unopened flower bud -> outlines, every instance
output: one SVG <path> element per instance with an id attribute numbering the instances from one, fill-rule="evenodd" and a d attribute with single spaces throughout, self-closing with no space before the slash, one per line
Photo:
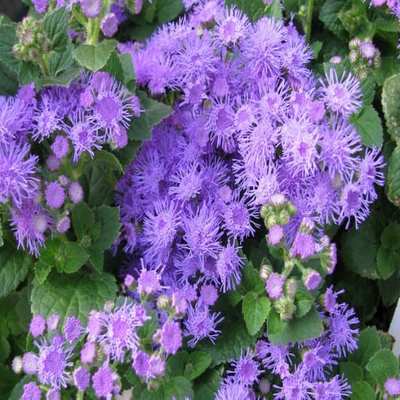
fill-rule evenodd
<path id="1" fill-rule="evenodd" d="M 272 268 L 271 266 L 267 264 L 263 264 L 262 266 L 261 264 L 259 275 L 262 280 L 266 281 L 271 273 L 272 273 Z"/>
<path id="2" fill-rule="evenodd" d="M 280 316 L 280 318 L 284 321 L 288 321 L 292 319 L 294 314 L 296 310 L 296 307 L 293 301 L 293 299 L 287 297 L 283 297 L 276 302 L 274 304 L 276 310 Z"/>
<path id="3" fill-rule="evenodd" d="M 107 301 L 104 305 L 104 311 L 109 312 L 109 313 L 113 311 L 115 305 L 113 301 L 109 300 L 111 301 Z"/>
<path id="4" fill-rule="evenodd" d="M 269 393 L 271 389 L 271 385 L 270 381 L 266 378 L 264 378 L 260 380 L 259 385 L 259 389 L 262 394 L 267 394 Z"/>
<path id="5" fill-rule="evenodd" d="M 157 306 L 160 310 L 164 310 L 168 308 L 169 307 L 171 303 L 170 298 L 166 295 L 160 295 L 157 300 Z"/>
<path id="6" fill-rule="evenodd" d="M 295 296 L 297 292 L 298 286 L 298 281 L 294 278 L 290 278 L 286 281 L 285 286 L 285 292 L 287 296 L 293 299 Z"/>
<path id="7" fill-rule="evenodd" d="M 18 356 L 14 358 L 12 362 L 12 370 L 13 370 L 15 374 L 20 374 L 22 371 L 22 365 L 23 367 L 22 361 L 22 357 Z"/>

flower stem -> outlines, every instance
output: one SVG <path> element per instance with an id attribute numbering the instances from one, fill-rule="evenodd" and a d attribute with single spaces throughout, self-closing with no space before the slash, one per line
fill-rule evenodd
<path id="1" fill-rule="evenodd" d="M 311 37 L 312 25 L 313 14 L 314 4 L 314 0 L 307 0 L 306 20 L 305 32 L 307 41 L 309 42 Z"/>
<path id="2" fill-rule="evenodd" d="M 84 392 L 79 390 L 77 393 L 76 398 L 76 400 L 83 400 L 84 398 Z"/>

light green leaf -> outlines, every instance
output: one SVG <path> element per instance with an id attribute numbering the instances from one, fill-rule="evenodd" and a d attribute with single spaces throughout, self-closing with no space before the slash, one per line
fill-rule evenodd
<path id="1" fill-rule="evenodd" d="M 43 27 L 47 37 L 50 41 L 51 45 L 51 49 L 57 51 L 63 51 L 68 42 L 68 36 L 67 32 L 68 26 L 68 14 L 65 8 L 58 8 L 46 14 L 43 21 Z"/>
<path id="2" fill-rule="evenodd" d="M 378 251 L 377 256 L 377 270 L 381 278 L 385 280 L 391 277 L 395 271 L 400 270 L 400 254 L 397 250 L 387 249 L 381 246 Z"/>
<path id="3" fill-rule="evenodd" d="M 96 45 L 97 46 L 91 45 L 83 44 L 76 48 L 73 53 L 75 60 L 83 67 L 88 69 L 93 72 L 99 71 L 101 69 L 106 65 L 117 44 L 116 40 L 105 40 Z"/>
<path id="4" fill-rule="evenodd" d="M 388 378 L 392 377 L 396 377 L 399 373 L 399 363 L 396 357 L 389 349 L 384 349 L 377 352 L 369 361 L 366 366 L 366 370 L 370 373 L 373 379 L 379 384 L 383 385 Z"/>
<path id="5" fill-rule="evenodd" d="M 400 206 L 400 147 L 396 147 L 391 156 L 389 160 L 388 167 L 387 177 L 386 181 L 387 195 L 390 201 L 398 207 Z M 400 135 L 400 129 L 399 132 Z"/>
<path id="6" fill-rule="evenodd" d="M 381 349 L 381 345 L 380 338 L 378 332 L 375 327 L 369 327 L 362 330 L 359 337 L 358 345 L 358 349 L 354 353 L 350 355 L 349 360 L 361 365 L 365 366 L 374 354 Z"/>
<path id="7" fill-rule="evenodd" d="M 113 301 L 115 298 L 117 287 L 114 276 L 107 274 L 91 274 L 86 271 L 83 273 L 78 273 L 70 275 L 60 274 L 52 274 L 43 285 L 39 285 L 35 284 L 32 291 L 31 298 L 31 306 L 33 314 L 41 314 L 46 317 L 54 313 L 59 314 L 63 320 L 68 315 L 74 315 L 81 319 L 82 322 L 86 321 L 90 311 L 94 309 L 101 310 L 107 301 Z"/>
<path id="8" fill-rule="evenodd" d="M 378 147 L 382 146 L 383 140 L 383 129 L 381 120 L 376 110 L 370 105 L 366 105 L 361 111 L 358 115 L 352 117 L 351 120 L 353 124 L 356 128 L 361 137 L 362 141 L 365 146 L 374 147 Z"/>
<path id="9" fill-rule="evenodd" d="M 258 296 L 255 292 L 249 292 L 243 299 L 242 307 L 242 311 L 243 315 L 246 325 L 248 331 L 250 335 L 256 335 L 268 317 L 269 313 L 271 309 L 271 304 L 265 295 Z"/>
<path id="10" fill-rule="evenodd" d="M 363 370 L 360 366 L 353 362 L 347 361 L 345 362 L 341 362 L 339 365 L 339 370 L 341 375 L 344 375 L 350 384 L 359 381 L 363 379 Z"/>
<path id="11" fill-rule="evenodd" d="M 91 244 L 90 236 L 94 226 L 95 222 L 95 214 L 85 202 L 81 202 L 75 206 L 72 211 L 72 223 L 75 234 L 78 240 L 85 247 L 85 243 L 89 242 Z"/>
<path id="12" fill-rule="evenodd" d="M 376 396 L 375 392 L 372 387 L 368 382 L 364 381 L 360 381 L 352 384 L 352 391 L 351 400 L 376 400 Z"/>
<path id="13" fill-rule="evenodd" d="M 398 101 L 400 97 L 400 73 L 387 79 L 384 83 L 382 94 L 382 103 L 387 129 L 393 140 L 397 142 L 400 138 L 400 105 Z M 397 64 L 398 66 L 398 59 Z"/>

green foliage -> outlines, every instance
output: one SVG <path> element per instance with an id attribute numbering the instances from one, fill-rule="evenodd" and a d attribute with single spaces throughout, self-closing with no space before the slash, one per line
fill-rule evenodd
<path id="1" fill-rule="evenodd" d="M 387 129 L 393 140 L 397 142 L 400 137 L 400 106 L 398 100 L 400 97 L 400 73 L 387 79 L 384 84 L 382 92 L 382 104 L 386 122 Z"/>
<path id="2" fill-rule="evenodd" d="M 58 313 L 62 319 L 70 315 L 74 315 L 86 322 L 89 313 L 92 309 L 101 310 L 106 301 L 114 301 L 117 289 L 114 277 L 108 274 L 104 273 L 91 274 L 86 271 L 85 272 L 68 275 L 64 274 L 52 273 L 43 284 L 39 284 L 35 283 L 32 290 L 31 299 L 33 313 L 39 313 L 47 317 L 54 313 Z"/>
<path id="3" fill-rule="evenodd" d="M 369 361 L 366 366 L 366 370 L 370 373 L 373 379 L 379 384 L 383 385 L 388 378 L 397 376 L 399 372 L 399 362 L 391 350 L 387 349 L 382 349 L 374 354 L 374 355 Z"/>
<path id="4" fill-rule="evenodd" d="M 93 72 L 101 70 L 107 63 L 113 52 L 116 47 L 117 43 L 115 40 L 111 39 L 109 40 L 105 40 L 96 45 L 83 44 L 76 48 L 73 53 L 74 59 L 83 67 Z"/>
<path id="5" fill-rule="evenodd" d="M 361 110 L 361 112 L 352 118 L 352 123 L 357 129 L 361 137 L 362 141 L 365 146 L 374 147 L 378 147 L 382 146 L 383 142 L 383 130 L 381 120 L 376 110 L 370 104 Z"/>
<path id="6" fill-rule="evenodd" d="M 375 392 L 372 387 L 368 382 L 364 381 L 359 381 L 352 384 L 352 393 L 351 400 L 375 400 L 376 396 Z"/>
<path id="7" fill-rule="evenodd" d="M 321 335 L 323 328 L 321 319 L 317 311 L 313 307 L 303 318 L 295 318 L 289 321 L 282 321 L 276 312 L 271 312 L 267 322 L 268 332 L 268 339 L 274 344 L 285 344 L 304 341 L 308 339 L 315 338 Z"/>
<path id="8" fill-rule="evenodd" d="M 391 202 L 397 206 L 400 206 L 400 147 L 396 147 L 391 156 L 388 163 L 388 168 L 386 184 L 388 198 Z"/>
<path id="9" fill-rule="evenodd" d="M 248 292 L 243 300 L 242 307 L 242 311 L 243 315 L 246 325 L 248 331 L 250 335 L 256 335 L 261 328 L 268 317 L 271 309 L 271 304 L 265 295 L 258 296 L 256 292 Z"/>
<path id="10" fill-rule="evenodd" d="M 68 13 L 65 8 L 59 8 L 46 14 L 43 20 L 43 28 L 46 35 L 50 42 L 51 49 L 56 52 L 64 50 L 67 45 L 68 41 L 68 19 L 69 21 Z"/>
<path id="11" fill-rule="evenodd" d="M 152 129 L 172 112 L 172 108 L 164 103 L 158 102 L 154 100 L 149 97 L 143 92 L 140 91 L 137 93 L 141 101 L 141 105 L 144 110 L 140 118 L 134 120 L 131 125 L 128 132 L 129 138 L 132 140 L 146 140 L 151 138 Z"/>

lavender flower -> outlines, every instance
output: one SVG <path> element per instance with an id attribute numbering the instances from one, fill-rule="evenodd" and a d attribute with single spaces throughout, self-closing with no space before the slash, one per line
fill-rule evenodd
<path id="1" fill-rule="evenodd" d="M 101 398 L 102 397 L 106 397 L 111 395 L 113 390 L 113 383 L 114 381 L 113 372 L 108 364 L 104 364 L 93 374 L 92 379 L 92 386 L 97 397 Z"/>
<path id="2" fill-rule="evenodd" d="M 102 4 L 101 0 L 80 0 L 80 5 L 83 12 L 86 17 L 91 18 L 95 18 L 99 15 L 101 10 Z"/>
<path id="3" fill-rule="evenodd" d="M 74 371 L 73 376 L 74 385 L 78 388 L 79 391 L 85 391 L 88 387 L 90 384 L 90 375 L 89 371 L 85 368 L 83 367 L 79 367 Z"/>
<path id="4" fill-rule="evenodd" d="M 64 190 L 61 185 L 57 182 L 52 182 L 47 185 L 45 192 L 45 197 L 47 205 L 51 208 L 57 209 L 61 208 L 64 203 L 65 198 L 65 194 Z"/>
<path id="5" fill-rule="evenodd" d="M 105 37 L 111 37 L 117 32 L 118 28 L 118 20 L 115 14 L 111 12 L 104 17 L 101 22 L 101 29 Z"/>
<path id="6" fill-rule="evenodd" d="M 385 383 L 384 386 L 385 390 L 389 395 L 394 397 L 400 395 L 400 380 L 397 378 L 388 378 Z"/>
<path id="7" fill-rule="evenodd" d="M 177 322 L 170 321 L 166 321 L 161 330 L 160 343 L 163 348 L 167 354 L 175 354 L 179 349 L 182 345 L 182 334 L 180 326 Z"/>
<path id="8" fill-rule="evenodd" d="M 252 398 L 249 389 L 244 385 L 233 380 L 227 380 L 219 389 L 216 395 L 215 400 L 249 400 Z"/>
<path id="9" fill-rule="evenodd" d="M 23 388 L 23 393 L 21 399 L 22 400 L 40 400 L 41 398 L 41 391 L 37 384 L 33 382 L 30 383 L 26 384 L 25 384 Z"/>
<path id="10" fill-rule="evenodd" d="M 29 331 L 31 335 L 35 338 L 44 334 L 46 327 L 46 322 L 45 318 L 41 315 L 39 314 L 35 314 L 37 315 L 34 315 L 30 323 Z"/>

